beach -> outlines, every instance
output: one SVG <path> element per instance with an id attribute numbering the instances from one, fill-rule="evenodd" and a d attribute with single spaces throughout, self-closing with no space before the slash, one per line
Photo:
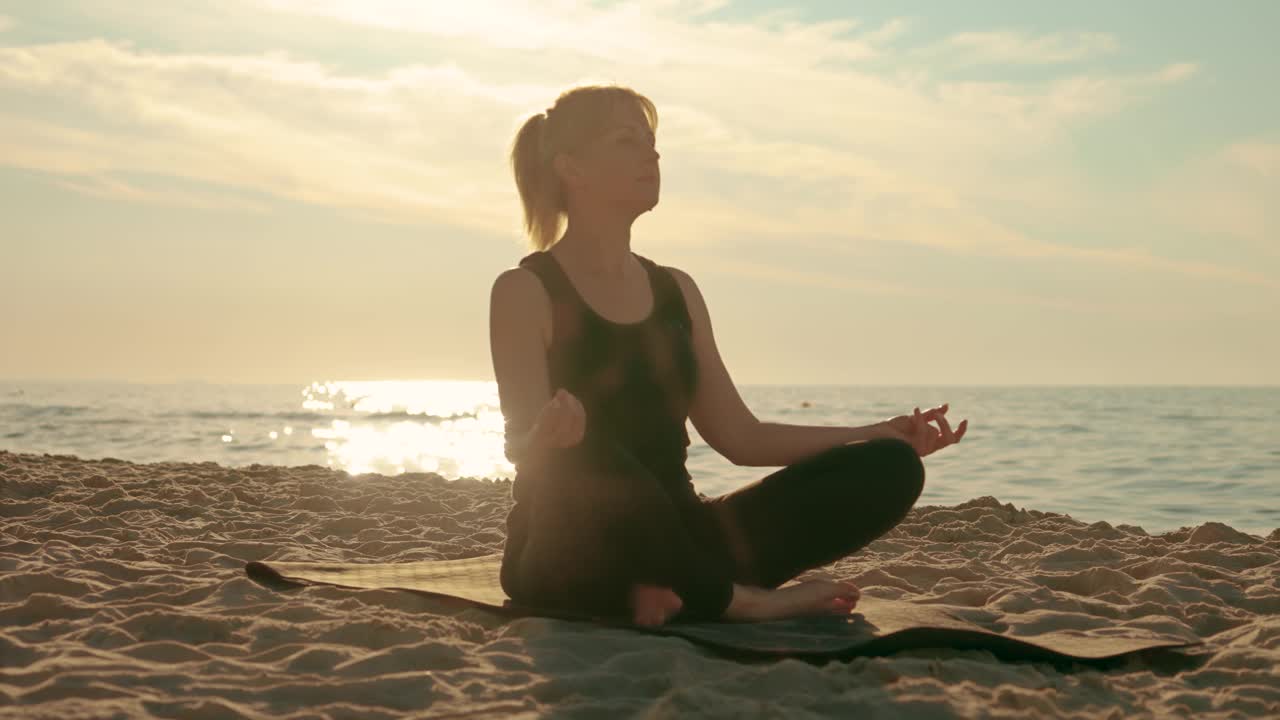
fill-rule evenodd
<path id="1" fill-rule="evenodd" d="M 1259 536 L 1210 521 L 1155 535 L 1133 525 L 1085 522 L 984 496 L 951 506 L 918 505 L 899 526 L 863 550 L 820 570 L 821 574 L 853 581 L 865 596 L 939 604 L 988 629 L 1024 638 L 1052 630 L 1140 629 L 1205 643 L 1186 654 L 1199 660 L 1174 669 L 1136 656 L 1110 668 L 1002 661 L 985 651 L 940 648 L 822 663 L 790 659 L 750 662 L 719 657 L 685 640 L 542 618 L 515 618 L 407 592 L 315 586 L 284 590 L 266 588 L 245 576 L 244 563 L 252 560 L 382 562 L 464 558 L 500 552 L 511 487 L 509 480 L 447 479 L 434 473 L 350 474 L 318 465 L 229 467 L 215 463 L 146 462 L 0 452 L 0 718 L 207 718 L 580 717 L 957 717 L 1260 717 L 1280 714 L 1280 528 Z"/>

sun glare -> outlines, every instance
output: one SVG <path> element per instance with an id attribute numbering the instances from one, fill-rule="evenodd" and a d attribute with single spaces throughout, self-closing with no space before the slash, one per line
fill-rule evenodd
<path id="1" fill-rule="evenodd" d="M 370 472 L 391 475 L 407 472 L 436 472 L 451 479 L 461 477 L 509 478 L 515 471 L 503 454 L 503 420 L 499 407 L 496 382 L 431 380 L 427 381 L 342 381 L 314 382 L 303 390 L 303 409 L 335 415 L 327 426 L 312 427 L 311 436 L 324 441 L 328 465 L 355 474 Z"/>

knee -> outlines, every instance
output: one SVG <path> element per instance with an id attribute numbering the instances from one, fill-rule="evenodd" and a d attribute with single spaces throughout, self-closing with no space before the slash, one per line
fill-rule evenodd
<path id="1" fill-rule="evenodd" d="M 843 446 L 832 450 L 830 457 L 832 462 L 846 464 L 858 475 L 874 478 L 877 487 L 890 489 L 881 496 L 905 503 L 908 508 L 912 507 L 922 493 L 925 480 L 924 464 L 913 446 L 905 440 L 887 437 Z"/>
<path id="2" fill-rule="evenodd" d="M 884 457 L 886 472 L 896 486 L 902 488 L 908 506 L 913 505 L 922 493 L 925 481 L 925 468 L 922 460 L 912 445 L 907 441 L 895 438 L 883 438 L 880 443 Z"/>

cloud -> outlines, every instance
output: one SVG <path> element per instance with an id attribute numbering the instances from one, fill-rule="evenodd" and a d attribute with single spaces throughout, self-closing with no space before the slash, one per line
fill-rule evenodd
<path id="1" fill-rule="evenodd" d="M 945 58 L 947 63 L 969 66 L 987 64 L 1028 64 L 1035 65 L 1079 62 L 1115 52 L 1119 47 L 1117 39 L 1110 34 L 1093 32 L 1034 35 L 1016 31 L 967 32 L 954 34 L 937 44 L 920 49 L 920 54 L 940 59 Z"/>
<path id="2" fill-rule="evenodd" d="M 492 230 L 508 226 L 497 207 L 485 209 L 488 190 L 476 186 L 474 169 L 476 157 L 493 157 L 492 176 L 501 167 L 499 135 L 506 135 L 508 110 L 493 112 L 490 90 L 449 66 L 410 68 L 373 79 L 336 75 L 316 64 L 273 54 L 255 58 L 141 53 L 100 41 L 0 50 L 0 87 L 19 89 L 29 98 L 25 107 L 0 110 L 0 145 L 9 164 L 71 176 L 108 177 L 134 173 L 162 175 L 311 202 L 383 213 L 391 217 L 425 219 Z M 453 132 L 467 120 L 462 103 L 487 106 L 488 132 L 458 138 Z M 47 121 L 68 104 L 80 110 L 81 128 Z M 127 187 L 116 179 L 94 185 L 101 190 Z"/>
<path id="3" fill-rule="evenodd" d="M 0 15 L 0 33 L 5 32 L 13 28 L 16 23 L 12 18 L 4 15 Z"/>
<path id="4" fill-rule="evenodd" d="M 911 21 L 905 18 L 894 18 L 887 21 L 875 30 L 860 36 L 863 41 L 873 46 L 887 45 L 904 35 L 911 27 Z"/>
<path id="5" fill-rule="evenodd" d="M 1280 208 L 1275 201 L 1280 195 L 1280 138 L 1255 138 L 1230 144 L 1191 161 L 1157 185 L 1149 194 L 1147 200 L 1152 215 L 1163 219 L 1170 226 L 1194 231 L 1218 240 L 1227 239 L 1244 242 L 1246 248 L 1280 259 Z"/>
<path id="6" fill-rule="evenodd" d="M 866 278 L 850 278 L 847 273 L 837 273 L 818 270 L 799 270 L 732 257 L 720 256 L 701 265 L 700 272 L 731 275 L 778 283 L 856 292 L 879 297 L 889 296 L 904 299 L 934 299 L 941 305 L 954 301 L 954 292 L 947 288 L 902 284 Z M 966 288 L 964 294 L 965 300 L 1007 307 L 1012 305 L 1029 304 L 1056 309 L 1080 312 L 1115 312 L 1114 304 L 1074 298 L 1060 298 L 1041 296 L 1014 290 L 1006 290 L 996 287 Z M 1130 310 L 1143 303 L 1130 304 Z"/>
<path id="7" fill-rule="evenodd" d="M 1221 152 L 1220 161 L 1229 166 L 1241 171 L 1247 172 L 1259 179 L 1270 182 L 1280 182 L 1280 142 L 1271 142 L 1253 140 L 1237 143 L 1227 147 Z"/>
<path id="8" fill-rule="evenodd" d="M 1076 76 L 1054 83 L 1045 102 L 1055 122 L 1094 117 L 1146 99 L 1163 87 L 1189 78 L 1197 72 L 1197 66 L 1192 63 L 1174 63 L 1149 73 L 1124 76 L 1103 77 L 1089 76 Z"/>
<path id="9" fill-rule="evenodd" d="M 132 178 L 124 178 L 111 175 L 99 175 L 84 177 L 73 176 L 57 181 L 60 186 L 85 195 L 129 202 L 203 209 L 235 210 L 242 213 L 266 214 L 267 210 L 265 203 L 254 199 L 238 197 L 227 189 L 206 187 L 199 190 L 184 190 L 171 187 L 149 187 L 150 183 Z"/>
<path id="10" fill-rule="evenodd" d="M 0 48 L 0 90 L 12 98 L 0 111 L 0 156 L 6 164 L 62 175 L 69 186 L 139 202 L 196 203 L 197 187 L 221 189 L 208 201 L 244 205 L 247 192 L 333 206 L 388 219 L 462 227 L 515 238 L 520 210 L 504 156 L 519 120 L 583 77 L 618 78 L 652 96 L 660 107 L 664 181 L 661 211 L 644 217 L 646 231 L 671 242 L 717 244 L 748 236 L 872 237 L 955 252 L 1074 259 L 1190 273 L 1203 271 L 1125 252 L 1081 251 L 1028 238 L 997 220 L 1002 201 L 1055 202 L 1062 189 L 1047 158 L 1057 140 L 1078 123 L 1120 111 L 1194 72 L 1194 66 L 1176 64 L 1129 74 L 1078 73 L 1032 82 L 955 82 L 859 64 L 890 52 L 909 24 L 897 19 L 861 33 L 855 21 L 805 23 L 781 14 L 750 23 L 707 19 L 722 3 L 685 0 L 609 6 L 563 0 L 538 5 L 487 0 L 461 3 L 270 0 L 266 5 L 290 26 L 317 16 L 371 38 L 420 37 L 420 58 L 377 71 L 342 69 L 279 50 L 262 54 L 161 52 L 101 40 Z M 193 189 L 167 193 L 137 177 L 179 177 Z M 183 11 L 200 13 L 199 1 Z"/>
<path id="11" fill-rule="evenodd" d="M 606 6 L 584 0 L 550 0 L 534 4 L 518 0 L 474 0 L 458 3 L 425 3 L 414 0 L 263 0 L 273 11 L 341 20 L 351 24 L 437 38 L 461 40 L 482 50 L 531 51 L 566 57 L 646 67 L 696 64 L 706 69 L 730 67 L 745 70 L 767 67 L 782 59 L 808 66 L 822 62 L 864 59 L 876 54 L 871 44 L 846 36 L 858 23 L 850 20 L 799 22 L 791 8 L 758 15 L 749 22 L 704 21 L 704 16 L 726 3 L 673 0 L 651 3 L 618 3 Z"/>

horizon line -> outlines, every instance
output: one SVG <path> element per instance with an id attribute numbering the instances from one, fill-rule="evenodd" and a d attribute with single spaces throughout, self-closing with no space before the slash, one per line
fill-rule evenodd
<path id="1" fill-rule="evenodd" d="M 737 387 L 803 387 L 824 388 L 879 387 L 993 388 L 1100 387 L 1179 388 L 1280 388 L 1280 384 L 1198 383 L 1179 382 L 1159 383 L 1114 382 L 1108 383 L 1069 382 L 987 383 L 870 383 L 832 382 L 824 383 L 802 382 L 791 383 L 779 382 L 736 382 Z M 332 379 L 301 381 L 241 381 L 207 380 L 198 378 L 175 380 L 148 380 L 117 378 L 0 378 L 0 383 L 41 383 L 147 385 L 213 385 L 257 387 L 278 386 L 304 386 L 320 383 L 461 382 L 472 383 L 494 383 L 495 379 L 455 378 L 424 378 L 341 379 Z"/>

